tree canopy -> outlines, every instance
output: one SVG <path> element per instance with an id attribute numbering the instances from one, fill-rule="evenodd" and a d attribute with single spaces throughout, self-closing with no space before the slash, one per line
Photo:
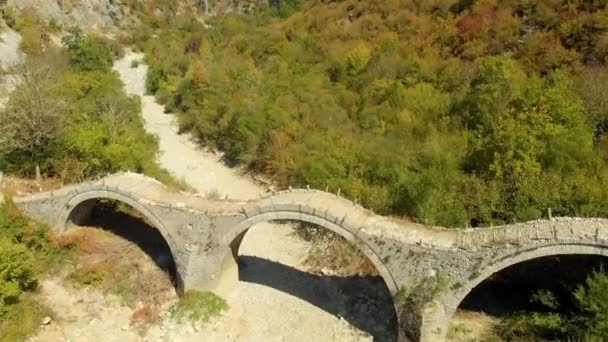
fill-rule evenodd
<path id="1" fill-rule="evenodd" d="M 608 11 L 605 2 L 567 1 L 472 1 L 444 0 L 430 1 L 390 0 L 373 2 L 312 0 L 308 1 L 279 1 L 250 13 L 213 18 L 208 29 L 192 17 L 181 15 L 154 20 L 156 29 L 143 25 L 131 38 L 146 52 L 150 66 L 147 89 L 179 116 L 182 129 L 192 131 L 205 143 L 223 149 L 231 160 L 267 174 L 282 185 L 305 186 L 337 190 L 379 213 L 406 216 L 423 223 L 454 226 L 487 225 L 540 218 L 550 207 L 555 215 L 608 216 L 608 189 L 606 121 L 608 110 L 601 95 L 607 92 Z"/>

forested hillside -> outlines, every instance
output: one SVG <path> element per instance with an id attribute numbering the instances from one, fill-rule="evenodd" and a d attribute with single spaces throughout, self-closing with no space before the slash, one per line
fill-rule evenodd
<path id="1" fill-rule="evenodd" d="M 57 22 L 44 20 L 32 8 L 21 11 L 4 10 L 3 14 L 9 25 L 22 35 L 20 49 L 28 55 L 24 62 L 5 71 L 16 79 L 17 86 L 0 117 L 0 170 L 22 176 L 40 175 L 60 178 L 63 182 L 77 182 L 111 172 L 128 170 L 140 172 L 171 182 L 169 175 L 157 165 L 155 160 L 158 149 L 155 137 L 146 133 L 143 127 L 139 99 L 127 96 L 117 74 L 112 71 L 113 60 L 123 55 L 123 47 L 116 41 L 84 32 L 76 27 L 62 29 Z M 59 48 L 51 38 L 53 34 L 63 37 Z"/>
<path id="2" fill-rule="evenodd" d="M 172 16 L 165 20 L 148 14 L 132 39 L 145 52 L 152 67 L 147 88 L 179 115 L 183 129 L 194 131 L 203 142 L 224 150 L 230 160 L 268 174 L 281 184 L 336 189 L 380 213 L 406 216 L 425 223 L 453 226 L 486 225 L 541 218 L 550 207 L 555 215 L 608 216 L 608 96 L 608 1 L 513 0 L 503 1 L 442 0 L 426 1 L 402 0 L 366 1 L 282 0 L 243 16 L 232 15 L 210 19 L 208 28 L 191 16 Z"/>

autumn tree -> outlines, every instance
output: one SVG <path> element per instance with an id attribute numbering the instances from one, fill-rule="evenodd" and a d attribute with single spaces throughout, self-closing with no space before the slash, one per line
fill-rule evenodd
<path id="1" fill-rule="evenodd" d="M 28 59 L 25 63 L 15 67 L 14 72 L 19 84 L 13 93 L 5 110 L 0 113 L 0 154 L 18 154 L 27 155 L 35 168 L 36 179 L 40 179 L 40 162 L 47 147 L 61 132 L 65 124 L 64 120 L 63 103 L 53 92 L 55 71 L 53 66 L 39 59 Z"/>

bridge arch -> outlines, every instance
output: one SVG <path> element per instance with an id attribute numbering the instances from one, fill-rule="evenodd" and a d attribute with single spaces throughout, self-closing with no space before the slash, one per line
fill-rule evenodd
<path id="1" fill-rule="evenodd" d="M 381 311 L 387 315 L 386 320 L 394 323 L 394 338 L 398 341 L 404 341 L 404 332 L 399 329 L 399 319 L 398 312 L 394 298 L 398 291 L 395 281 L 391 273 L 378 255 L 374 252 L 370 246 L 356 235 L 357 230 L 348 226 L 342 225 L 327 218 L 309 213 L 305 213 L 299 210 L 261 210 L 256 214 L 251 216 L 241 221 L 226 234 L 224 242 L 230 247 L 232 262 L 236 262 L 239 258 L 238 253 L 240 245 L 248 230 L 258 224 L 273 221 L 296 221 L 313 224 L 328 230 L 340 236 L 345 239 L 368 259 L 376 269 L 386 288 L 386 297 L 389 300 Z M 225 261 L 224 265 L 230 264 Z M 233 273 L 230 277 L 234 277 Z"/>
<path id="2" fill-rule="evenodd" d="M 280 211 L 273 211 L 263 212 L 242 221 L 235 226 L 230 232 L 225 235 L 225 242 L 230 246 L 233 253 L 233 257 L 237 257 L 238 250 L 244 236 L 249 229 L 255 225 L 261 223 L 278 220 L 300 221 L 317 225 L 329 230 L 339 235 L 348 241 L 367 257 L 374 266 L 384 281 L 391 294 L 394 295 L 398 292 L 398 288 L 392 274 L 384 264 L 378 255 L 374 252 L 370 246 L 355 235 L 354 229 L 350 229 L 326 219 L 312 214 L 308 214 L 297 211 L 292 211 L 282 210 Z"/>
<path id="3" fill-rule="evenodd" d="M 494 274 L 506 269 L 511 266 L 535 259 L 554 256 L 573 255 L 592 255 L 608 257 L 608 245 L 604 245 L 589 243 L 568 243 L 564 244 L 553 244 L 530 248 L 509 253 L 500 257 L 496 258 L 481 270 L 476 272 L 473 277 L 457 290 L 449 293 L 443 299 L 443 310 L 430 310 L 422 320 L 433 323 L 423 328 L 421 341 L 428 341 L 445 340 L 449 325 L 457 309 L 469 293 L 484 281 Z"/>
<path id="4" fill-rule="evenodd" d="M 76 194 L 67 199 L 59 216 L 57 222 L 57 227 L 64 231 L 70 228 L 70 224 L 79 223 L 90 215 L 92 208 L 101 200 L 110 200 L 120 202 L 129 206 L 141 214 L 160 234 L 169 248 L 172 260 L 175 264 L 176 287 L 179 293 L 183 290 L 183 280 L 180 270 L 180 266 L 177 262 L 176 253 L 176 246 L 166 226 L 149 208 L 146 204 L 141 202 L 133 195 L 125 191 L 110 189 L 91 189 Z"/>

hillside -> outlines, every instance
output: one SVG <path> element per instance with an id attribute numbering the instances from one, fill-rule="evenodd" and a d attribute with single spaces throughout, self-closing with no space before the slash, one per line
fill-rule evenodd
<path id="1" fill-rule="evenodd" d="M 224 150 L 229 160 L 267 174 L 281 184 L 335 189 L 381 213 L 405 216 L 424 223 L 454 226 L 480 226 L 539 218 L 551 207 L 556 215 L 607 216 L 607 150 L 606 125 L 608 106 L 602 95 L 608 91 L 608 13 L 605 2 L 539 1 L 430 1 L 392 0 L 369 2 L 352 0 L 338 1 L 291 1 L 240 16 L 231 15 L 209 19 L 209 30 L 188 16 L 169 17 L 155 29 L 143 25 L 134 35 L 135 42 L 146 52 L 151 68 L 147 88 L 179 115 L 183 129 L 195 132 L 203 142 Z"/>
<path id="2" fill-rule="evenodd" d="M 0 0 L 0 200 L 0 306 L 0 341 L 99 340 L 102 336 L 119 340 L 240 341 L 392 341 L 411 324 L 392 304 L 415 299 L 414 283 L 391 294 L 375 268 L 350 242 L 317 227 L 279 221 L 248 230 L 240 250 L 234 251 L 237 285 L 219 289 L 224 299 L 205 291 L 178 295 L 173 256 L 154 227 L 124 203 L 99 199 L 86 226 L 63 235 L 24 216 L 11 202 L 12 193 L 35 191 L 99 178 L 122 170 L 145 174 L 179 190 L 191 189 L 210 199 L 245 199 L 287 187 L 328 189 L 380 214 L 425 224 L 491 235 L 484 227 L 556 216 L 608 218 L 608 1 L 556 0 L 79 0 Z M 608 276 L 603 255 L 552 255 L 506 267 L 479 283 L 460 304 L 447 339 L 454 341 L 608 339 Z M 428 278 L 438 282 L 427 296 L 434 297 L 445 275 L 433 270 Z M 181 322 L 189 309 L 205 319 Z M 395 250 L 395 255 L 419 257 L 413 250 Z M 265 190 L 250 175 L 269 180 Z M 498 251 L 484 243 L 474 249 Z M 419 259 L 438 257 L 423 250 Z M 470 277 L 477 278 L 481 260 Z M 507 245 L 520 253 L 521 245 Z"/>
<path id="3" fill-rule="evenodd" d="M 5 0 L 7 8 L 11 8 L 16 10 L 33 9 L 47 20 L 52 20 L 65 26 L 78 26 L 85 29 L 105 34 L 117 34 L 138 24 L 142 13 L 158 18 L 168 17 L 177 15 L 192 14 L 203 18 L 206 14 L 211 16 L 224 14 L 233 12 L 240 13 L 249 11 L 255 8 L 261 1 L 255 0 L 126 0 Z M 205 12 L 205 4 L 210 8 Z"/>

